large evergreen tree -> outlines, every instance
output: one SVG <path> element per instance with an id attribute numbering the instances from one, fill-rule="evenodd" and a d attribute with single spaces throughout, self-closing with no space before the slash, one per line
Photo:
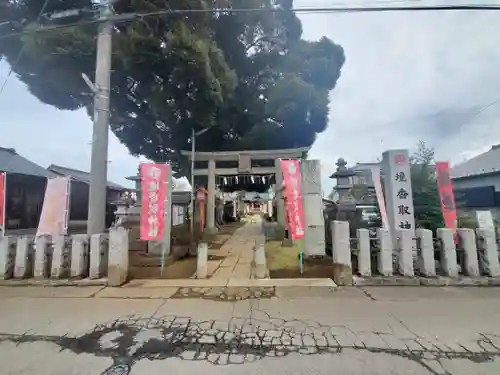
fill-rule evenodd
<path id="1" fill-rule="evenodd" d="M 191 130 L 211 127 L 198 142 L 199 150 L 259 149 L 310 146 L 316 135 L 326 129 L 330 89 L 334 88 L 344 62 L 343 49 L 325 37 L 315 43 L 301 40 L 301 23 L 293 12 L 274 10 L 292 8 L 292 0 L 239 0 L 235 5 L 225 0 L 122 0 L 114 4 L 116 13 L 146 13 L 161 10 L 216 8 L 218 12 L 175 14 L 139 18 L 133 22 L 116 23 L 113 38 L 113 68 L 111 94 L 111 128 L 132 154 L 140 154 L 157 161 L 169 160 L 175 164 L 180 161 L 179 151 L 187 148 Z M 1 40 L 0 56 L 7 59 L 20 79 L 26 83 L 31 93 L 44 102 L 61 109 L 72 110 L 83 108 L 93 114 L 93 101 L 88 88 L 81 77 L 82 72 L 94 78 L 97 28 L 96 23 L 46 32 L 28 34 Z M 44 9 L 45 0 L 0 0 L 0 21 L 12 21 L 0 33 L 7 33 L 38 27 L 47 17 L 37 18 L 41 10 L 46 14 L 67 9 L 96 7 L 91 0 L 49 0 Z M 268 11 L 237 12 L 236 8 L 262 8 Z M 79 21 L 79 17 L 58 22 Z M 22 48 L 21 58 L 17 59 Z"/>
<path id="2" fill-rule="evenodd" d="M 434 149 L 426 146 L 425 142 L 419 141 L 416 152 L 412 156 L 410 160 L 411 176 L 416 227 L 430 229 L 434 231 L 438 228 L 444 226 L 441 210 L 439 193 L 438 191 L 435 172 Z"/>

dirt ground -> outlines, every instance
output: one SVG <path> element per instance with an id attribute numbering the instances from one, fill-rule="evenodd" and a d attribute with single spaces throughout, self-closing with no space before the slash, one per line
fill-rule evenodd
<path id="1" fill-rule="evenodd" d="M 303 274 L 300 273 L 300 267 L 299 250 L 297 246 L 291 247 L 283 247 L 281 241 L 271 241 L 266 243 L 266 250 L 267 264 L 271 278 L 332 278 L 333 274 L 333 267 L 331 259 L 327 258 L 321 259 L 316 259 L 310 258 L 304 260 L 303 269 Z"/>
<path id="2" fill-rule="evenodd" d="M 160 273 L 160 267 L 161 257 L 157 256 L 153 257 L 146 254 L 141 254 L 139 260 L 132 262 L 131 273 L 132 278 L 139 279 L 156 279 L 160 278 L 165 279 L 178 279 L 193 278 L 196 272 L 197 258 L 189 256 L 167 263 L 162 276 Z M 220 249 L 223 245 L 234 233 L 237 229 L 244 225 L 243 221 L 242 222 L 228 223 L 222 226 L 220 232 L 213 234 L 204 234 L 203 239 L 208 242 L 210 251 Z M 209 260 L 217 260 L 215 255 L 209 255 Z"/>

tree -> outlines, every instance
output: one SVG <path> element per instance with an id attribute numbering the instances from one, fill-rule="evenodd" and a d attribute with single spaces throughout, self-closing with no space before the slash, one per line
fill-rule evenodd
<path id="1" fill-rule="evenodd" d="M 233 5 L 227 0 L 122 0 L 114 4 L 116 13 L 149 12 L 161 10 L 216 8 L 218 12 L 167 15 L 163 17 L 145 17 L 133 22 L 116 24 L 113 39 L 113 65 L 110 121 L 112 130 L 131 152 L 158 161 L 168 160 L 178 167 L 180 150 L 189 148 L 188 141 L 192 129 L 212 128 L 198 140 L 199 149 L 204 151 L 309 146 L 326 127 L 330 90 L 334 88 L 345 60 L 342 48 L 325 37 L 315 43 L 301 40 L 301 23 L 293 12 L 273 12 L 275 8 L 292 9 L 292 0 L 242 0 Z M 93 113 L 93 102 L 88 89 L 81 78 L 81 73 L 94 77 L 96 23 L 54 31 L 30 34 L 15 38 L 4 39 L 0 45 L 0 56 L 7 59 L 20 79 L 27 85 L 31 93 L 45 103 L 67 110 L 86 108 L 89 114 Z M 36 19 L 45 1 L 39 0 L 20 1 L 0 0 L 0 21 L 12 20 L 10 33 L 21 25 L 23 29 L 39 27 Z M 76 8 L 92 8 L 92 0 L 49 0 L 45 13 Z M 264 8 L 270 11 L 249 13 L 236 12 L 236 8 Z M 23 48 L 22 58 L 17 62 L 18 52 Z"/>
<path id="2" fill-rule="evenodd" d="M 443 220 L 440 205 L 440 200 L 435 173 L 434 149 L 426 146 L 425 142 L 419 141 L 417 145 L 417 149 L 410 159 L 411 177 L 413 196 L 416 226 L 422 228 L 430 229 L 434 231 L 438 228 L 443 226 Z"/>

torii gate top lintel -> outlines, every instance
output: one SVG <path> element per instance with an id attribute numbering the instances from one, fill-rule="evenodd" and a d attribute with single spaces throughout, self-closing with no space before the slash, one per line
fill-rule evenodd
<path id="1" fill-rule="evenodd" d="M 239 160 L 240 156 L 244 155 L 254 160 L 279 159 L 286 159 L 301 158 L 304 153 L 309 151 L 311 147 L 304 147 L 300 148 L 282 149 L 260 150 L 227 151 L 207 152 L 195 152 L 195 161 L 207 161 L 211 160 L 218 161 L 232 161 Z M 191 161 L 192 155 L 191 151 L 181 151 L 181 155 L 188 157 Z"/>
<path id="2" fill-rule="evenodd" d="M 215 207 L 216 175 L 221 175 L 226 176 L 244 174 L 272 174 L 276 176 L 276 185 L 281 186 L 282 182 L 282 177 L 281 173 L 275 173 L 279 171 L 279 159 L 291 159 L 302 158 L 304 153 L 309 151 L 310 147 L 305 147 L 301 148 L 261 150 L 235 151 L 203 152 L 195 152 L 195 161 L 208 161 L 208 169 L 198 169 L 196 168 L 192 171 L 194 176 L 207 176 L 207 202 L 206 227 L 209 232 L 215 230 Z M 251 161 L 253 160 L 274 160 L 274 166 L 270 167 L 253 167 Z M 216 168 L 216 162 L 223 162 L 234 161 L 238 162 L 238 168 Z M 284 225 L 284 209 L 283 202 L 279 199 L 279 203 L 278 214 L 280 218 L 280 223 Z M 191 161 L 192 155 L 191 151 L 182 151 L 181 155 L 188 157 Z"/>

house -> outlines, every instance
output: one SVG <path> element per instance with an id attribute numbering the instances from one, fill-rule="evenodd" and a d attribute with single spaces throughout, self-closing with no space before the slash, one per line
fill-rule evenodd
<path id="1" fill-rule="evenodd" d="M 88 214 L 89 195 L 90 173 L 79 170 L 52 164 L 46 169 L 51 173 L 57 176 L 71 177 L 70 192 L 70 221 L 83 221 L 87 220 Z M 106 211 L 113 211 L 111 203 L 119 199 L 121 194 L 129 190 L 131 190 L 119 185 L 108 181 L 107 186 L 107 204 L 110 208 Z"/>
<path id="2" fill-rule="evenodd" d="M 352 178 L 352 185 L 364 185 L 370 188 L 374 188 L 374 183 L 372 177 L 372 168 L 379 168 L 381 167 L 380 163 L 358 163 L 350 169 L 354 172 L 354 176 Z M 382 169 L 381 172 L 382 174 Z"/>
<path id="3" fill-rule="evenodd" d="M 490 150 L 453 167 L 450 172 L 458 210 L 467 212 L 479 209 L 489 209 L 495 218 L 500 219 L 500 145 L 493 145 Z"/>
<path id="4" fill-rule="evenodd" d="M 370 205 L 376 204 L 375 188 L 372 176 L 372 167 L 380 168 L 380 163 L 357 163 L 354 167 L 348 168 L 349 174 L 349 184 L 351 184 L 354 189 L 350 192 L 357 198 L 357 204 Z M 328 197 L 328 199 L 336 202 L 340 198 L 335 185 Z M 336 178 L 333 175 L 329 178 Z"/>
<path id="5" fill-rule="evenodd" d="M 6 148 L 0 147 L 0 172 L 6 173 L 6 184 L 5 215 L 6 219 L 5 228 L 7 230 L 32 229 L 37 227 L 43 203 L 47 179 L 55 176 L 53 173 L 34 163 L 20 155 L 12 148 Z"/>

